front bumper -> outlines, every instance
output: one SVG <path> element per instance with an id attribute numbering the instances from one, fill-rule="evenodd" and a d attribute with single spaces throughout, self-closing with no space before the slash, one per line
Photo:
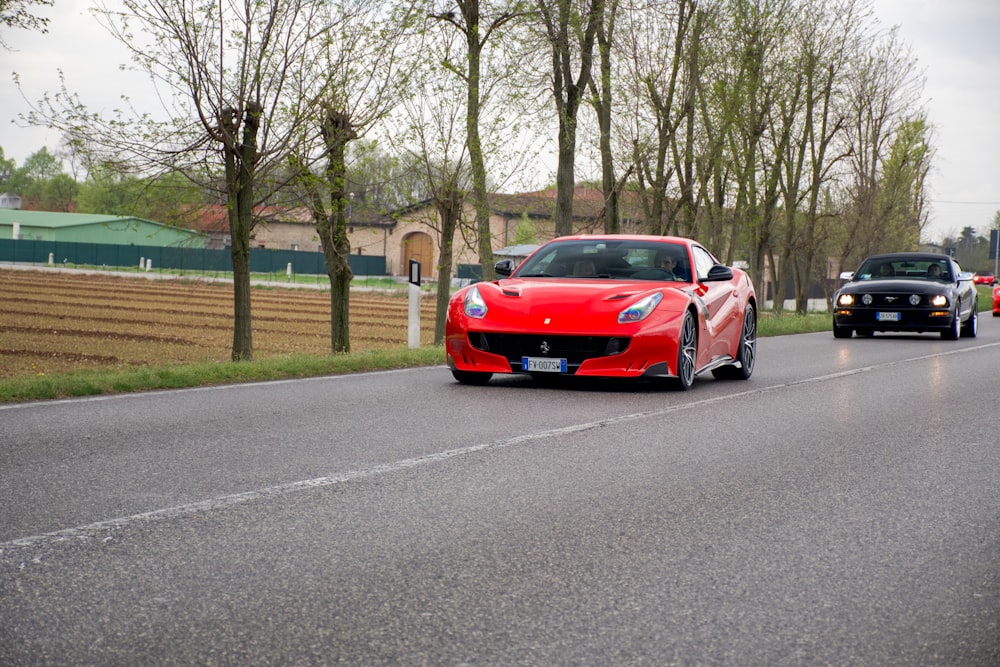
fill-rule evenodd
<path id="1" fill-rule="evenodd" d="M 849 307 L 837 307 L 834 311 L 834 322 L 838 327 L 882 331 L 918 332 L 933 331 L 944 331 L 953 326 L 955 315 L 953 311 L 949 310 L 923 308 L 897 309 L 890 310 L 884 309 Z M 880 319 L 878 313 L 894 312 L 899 316 L 897 321 Z"/>
<path id="2" fill-rule="evenodd" d="M 524 373 L 520 361 L 525 357 L 565 358 L 567 362 L 567 375 L 616 378 L 673 377 L 675 370 L 677 355 L 676 341 L 657 336 L 639 335 L 631 337 L 615 336 L 516 334 L 491 332 L 456 332 L 446 338 L 447 363 L 455 370 L 497 373 Z"/>

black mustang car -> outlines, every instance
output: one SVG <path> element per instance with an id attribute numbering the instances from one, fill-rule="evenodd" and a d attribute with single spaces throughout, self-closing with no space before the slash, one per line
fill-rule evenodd
<path id="1" fill-rule="evenodd" d="M 977 293 L 971 272 L 963 272 L 958 264 L 948 256 L 930 253 L 893 253 L 869 256 L 854 273 L 843 273 L 840 278 L 848 281 L 834 294 L 833 335 L 838 338 L 849 338 L 854 331 L 860 336 L 872 336 L 876 331 L 925 332 L 940 332 L 942 339 L 957 340 L 960 336 L 973 337 L 977 336 L 978 318 Z"/>

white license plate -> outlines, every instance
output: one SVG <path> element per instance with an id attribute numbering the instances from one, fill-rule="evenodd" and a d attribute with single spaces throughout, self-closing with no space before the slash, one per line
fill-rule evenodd
<path id="1" fill-rule="evenodd" d="M 876 312 L 876 320 L 882 322 L 896 322 L 900 321 L 900 312 Z"/>
<path id="2" fill-rule="evenodd" d="M 567 373 L 567 362 L 565 358 L 550 358 L 522 357 L 522 371 L 538 372 Z"/>

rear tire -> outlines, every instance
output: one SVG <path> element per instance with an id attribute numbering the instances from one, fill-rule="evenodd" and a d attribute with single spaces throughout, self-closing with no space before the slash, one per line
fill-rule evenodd
<path id="1" fill-rule="evenodd" d="M 677 376 L 674 381 L 675 388 L 682 391 L 690 389 L 694 381 L 697 353 L 697 336 L 694 317 L 688 310 L 684 316 L 678 341 Z"/>
<path id="2" fill-rule="evenodd" d="M 453 368 L 452 373 L 455 380 L 462 384 L 479 386 L 487 384 L 492 377 L 492 373 L 455 370 Z"/>

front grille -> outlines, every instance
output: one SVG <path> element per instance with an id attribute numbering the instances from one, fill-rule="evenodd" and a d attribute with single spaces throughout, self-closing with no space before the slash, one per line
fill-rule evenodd
<path id="1" fill-rule="evenodd" d="M 910 304 L 910 294 L 888 293 L 871 293 L 872 301 L 871 305 L 865 307 L 880 308 L 892 308 L 898 310 L 926 307 L 929 298 L 925 295 L 920 295 L 920 302 L 915 306 Z M 861 295 L 857 297 L 857 305 L 865 306 L 860 300 Z"/>
<path id="2" fill-rule="evenodd" d="M 568 367 L 577 367 L 587 359 L 622 353 L 629 347 L 630 339 L 626 337 L 572 336 L 559 335 L 547 336 L 532 334 L 470 333 L 469 338 L 470 344 L 475 348 L 503 356 L 511 362 L 513 368 L 519 368 L 522 357 L 539 357 L 566 358 Z"/>

